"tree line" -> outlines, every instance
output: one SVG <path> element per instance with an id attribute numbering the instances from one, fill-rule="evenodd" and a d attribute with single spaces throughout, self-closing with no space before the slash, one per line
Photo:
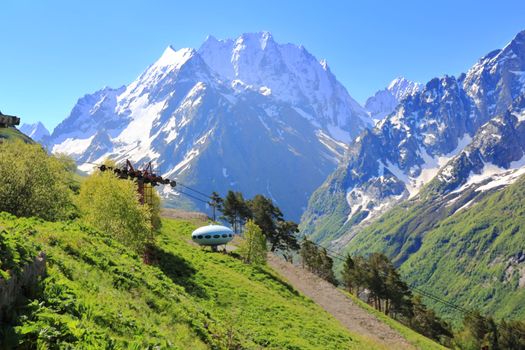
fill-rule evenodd
<path id="1" fill-rule="evenodd" d="M 259 228 L 266 239 L 270 251 L 274 252 L 278 251 L 282 252 L 286 259 L 290 259 L 293 253 L 299 249 L 299 244 L 297 239 L 297 235 L 299 231 L 298 224 L 292 221 L 286 220 L 280 208 L 270 199 L 260 194 L 255 195 L 252 199 L 246 200 L 241 192 L 229 191 L 224 198 L 220 197 L 215 191 L 212 195 L 212 205 L 222 214 L 220 218 L 224 220 L 231 225 L 235 233 L 241 233 L 247 222 L 250 221 Z M 255 228 L 251 225 L 250 232 Z"/>
<path id="2" fill-rule="evenodd" d="M 419 333 L 446 344 L 453 335 L 449 324 L 438 317 L 433 310 L 427 308 L 422 302 L 420 296 L 414 296 L 407 284 L 403 280 L 395 267 L 385 254 L 373 253 L 365 257 L 361 256 L 351 257 L 348 253 L 344 261 L 341 275 L 344 288 L 353 294 L 366 300 L 369 305 L 415 330 Z"/>
<path id="3" fill-rule="evenodd" d="M 454 336 L 453 345 L 459 349 L 470 350 L 484 349 L 489 350 L 521 350 L 525 349 L 525 322 L 514 320 L 510 321 L 504 320 L 497 322 L 491 317 L 484 316 L 478 311 L 472 311 L 464 316 L 462 328 Z"/>
<path id="4" fill-rule="evenodd" d="M 474 310 L 465 314 L 461 325 L 454 331 L 449 324 L 436 315 L 434 311 L 425 306 L 419 295 L 414 295 L 393 264 L 384 254 L 372 253 L 366 257 L 346 255 L 342 267 L 340 282 L 335 277 L 333 271 L 333 259 L 329 257 L 326 249 L 317 245 L 307 239 L 303 239 L 299 252 L 304 267 L 326 280 L 345 289 L 350 293 L 363 300 L 376 309 L 395 319 L 421 334 L 435 340 L 448 347 L 466 350 L 477 350 L 481 349 L 492 350 L 525 350 L 525 322 L 514 320 L 510 321 L 504 320 L 497 322 L 491 317 L 484 316 L 478 311 Z"/>

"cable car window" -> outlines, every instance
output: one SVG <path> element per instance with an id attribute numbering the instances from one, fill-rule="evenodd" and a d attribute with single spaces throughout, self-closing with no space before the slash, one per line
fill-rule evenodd
<path id="1" fill-rule="evenodd" d="M 223 239 L 224 238 L 227 238 L 229 236 L 226 234 L 222 234 Z"/>
<path id="2" fill-rule="evenodd" d="M 212 237 L 214 238 L 220 238 L 220 235 L 217 234 Z"/>
<path id="3" fill-rule="evenodd" d="M 202 239 L 204 237 L 202 235 L 198 235 L 197 237 L 198 239 Z"/>
<path id="4" fill-rule="evenodd" d="M 210 239 L 211 237 L 211 235 L 206 235 L 205 237 L 206 239 Z"/>

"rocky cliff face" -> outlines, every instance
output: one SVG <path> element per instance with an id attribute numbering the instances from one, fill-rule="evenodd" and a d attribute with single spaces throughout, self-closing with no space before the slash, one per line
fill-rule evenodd
<path id="1" fill-rule="evenodd" d="M 365 130 L 351 145 L 346 159 L 340 166 L 314 194 L 304 215 L 302 228 L 316 239 L 330 241 L 343 236 L 352 237 L 361 228 L 398 203 L 418 195 L 420 189 L 431 181 L 438 173 L 457 172 L 464 175 L 461 180 L 455 180 L 443 186 L 449 190 L 465 182 L 465 173 L 480 171 L 481 163 L 472 160 L 468 171 L 453 170 L 463 161 L 454 158 L 472 142 L 471 148 L 479 149 L 486 162 L 494 161 L 504 169 L 508 169 L 519 155 L 521 148 L 513 146 L 521 136 L 519 123 L 513 120 L 520 116 L 521 100 L 525 90 L 523 75 L 525 68 L 525 32 L 521 32 L 504 49 L 495 51 L 484 57 L 466 73 L 456 78 L 448 76 L 432 79 L 419 91 L 405 97 L 392 113 L 382 120 L 370 131 Z M 487 134 L 503 141 L 490 147 Z M 453 157 L 455 164 L 447 164 Z"/>

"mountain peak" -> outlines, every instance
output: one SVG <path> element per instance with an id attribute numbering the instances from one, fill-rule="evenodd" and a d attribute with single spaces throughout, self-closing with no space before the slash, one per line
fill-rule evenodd
<path id="1" fill-rule="evenodd" d="M 517 34 L 516 35 L 503 49 L 502 52 L 509 50 L 513 51 L 513 53 L 518 54 L 521 52 L 525 51 L 525 29 Z"/>
<path id="2" fill-rule="evenodd" d="M 27 124 L 25 123 L 20 126 L 19 130 L 31 138 L 36 141 L 42 141 L 42 139 L 49 136 L 49 132 L 45 126 L 39 120 L 38 122 L 31 124 Z"/>
<path id="3" fill-rule="evenodd" d="M 391 81 L 387 88 L 389 90 L 393 90 L 396 86 L 403 85 L 409 82 L 407 79 L 401 76 L 400 76 L 398 77 L 397 77 Z"/>
<path id="4" fill-rule="evenodd" d="M 177 68 L 181 66 L 185 63 L 197 53 L 194 49 L 190 48 L 183 48 L 176 50 L 173 46 L 169 45 L 165 50 L 161 56 L 155 63 L 156 66 L 173 66 Z"/>
<path id="5" fill-rule="evenodd" d="M 246 45 L 255 46 L 263 50 L 266 49 L 267 45 L 271 43 L 275 43 L 275 42 L 271 33 L 267 31 L 261 31 L 263 32 L 249 33 L 244 33 L 238 37 L 236 41 L 236 45 Z"/>
<path id="6" fill-rule="evenodd" d="M 409 80 L 400 76 L 391 81 L 385 89 L 377 91 L 374 95 L 366 100 L 365 107 L 369 112 L 373 119 L 377 121 L 382 119 L 394 111 L 394 110 L 401 101 L 408 96 L 413 94 L 422 89 L 423 85 Z"/>

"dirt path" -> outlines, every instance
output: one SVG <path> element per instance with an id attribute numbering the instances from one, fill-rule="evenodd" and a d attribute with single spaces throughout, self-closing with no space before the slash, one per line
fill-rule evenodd
<path id="1" fill-rule="evenodd" d="M 268 264 L 285 278 L 292 286 L 305 295 L 310 298 L 341 322 L 345 327 L 351 331 L 375 340 L 380 343 L 385 344 L 388 349 L 414 349 L 416 348 L 398 333 L 384 323 L 380 321 L 374 316 L 368 313 L 357 305 L 334 286 L 306 270 L 288 263 L 273 254 L 268 254 Z"/>

